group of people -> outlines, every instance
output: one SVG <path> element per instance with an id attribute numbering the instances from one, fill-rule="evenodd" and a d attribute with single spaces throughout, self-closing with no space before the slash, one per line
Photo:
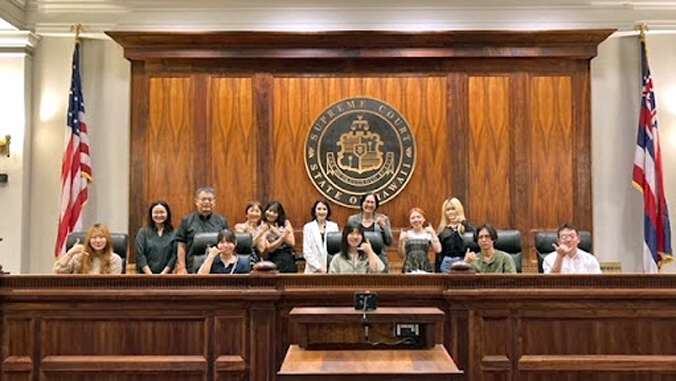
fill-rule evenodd
<path id="1" fill-rule="evenodd" d="M 273 262 L 281 273 L 297 273 L 294 230 L 280 201 L 272 201 L 265 206 L 254 200 L 245 207 L 246 221 L 236 224 L 232 229 L 224 217 L 214 212 L 217 191 L 208 187 L 197 189 L 195 196 L 196 210 L 183 219 L 177 230 L 173 227 L 171 209 L 165 201 L 157 201 L 150 205 L 148 212 L 148 224 L 140 229 L 136 237 L 136 256 L 138 272 L 143 274 L 196 273 L 244 274 L 251 271 L 254 264 L 262 260 Z M 410 230 L 402 230 L 399 236 L 397 251 L 403 260 L 404 273 L 426 272 L 449 272 L 454 263 L 463 262 L 470 265 L 478 273 L 516 273 L 516 267 L 510 255 L 494 248 L 498 231 L 488 223 L 476 228 L 467 221 L 462 203 L 455 197 L 443 202 L 440 222 L 436 230 L 429 223 L 423 210 L 415 207 L 409 211 Z M 361 212 L 349 217 L 342 234 L 339 253 L 332 256 L 327 249 L 327 234 L 340 232 L 338 224 L 330 220 L 332 208 L 328 202 L 321 200 L 315 202 L 311 209 L 312 220 L 304 225 L 302 256 L 306 262 L 305 274 L 386 273 L 390 270 L 385 248 L 394 242 L 389 217 L 377 211 L 380 202 L 374 194 L 366 194 L 361 199 Z M 112 238 L 107 227 L 97 223 L 89 229 L 84 242 L 77 242 L 54 263 L 54 271 L 58 273 L 103 274 L 118 274 L 122 272 L 122 260 L 113 250 Z M 594 257 L 578 248 L 579 238 L 577 229 L 571 225 L 563 225 L 558 232 L 558 243 L 553 246 L 553 252 L 545 258 L 543 266 L 546 273 L 600 273 L 599 265 Z M 194 263 L 195 255 L 192 250 L 196 233 L 217 233 L 217 243 L 207 249 L 203 263 Z M 248 233 L 252 239 L 252 251 L 245 256 L 238 255 L 236 233 Z M 472 232 L 480 251 L 475 253 L 466 248 L 462 235 L 466 232 Z M 365 232 L 382 239 L 382 245 L 377 253 Z M 433 265 L 429 258 L 430 248 L 436 253 Z"/>

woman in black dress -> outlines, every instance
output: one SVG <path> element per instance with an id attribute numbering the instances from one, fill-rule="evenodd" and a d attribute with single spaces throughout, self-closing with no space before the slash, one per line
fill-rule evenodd
<path id="1" fill-rule="evenodd" d="M 154 274 L 169 274 L 174 268 L 177 258 L 177 244 L 175 240 L 175 232 L 172 222 L 172 215 L 171 210 L 167 202 L 159 200 L 151 204 L 148 211 L 148 225 L 141 228 L 136 236 L 136 251 L 137 269 L 138 273 L 151 275 Z"/>

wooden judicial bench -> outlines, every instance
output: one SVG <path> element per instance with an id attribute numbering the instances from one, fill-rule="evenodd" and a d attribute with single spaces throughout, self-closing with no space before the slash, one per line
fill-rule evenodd
<path id="1" fill-rule="evenodd" d="M 274 381 L 291 346 L 309 338 L 291 320 L 295 308 L 348 308 L 353 305 L 353 293 L 368 290 L 378 293 L 379 308 L 433 308 L 443 312 L 443 320 L 435 331 L 435 348 L 443 347 L 467 380 L 676 380 L 676 277 L 667 275 L 544 276 L 527 274 L 510 276 L 470 275 L 436 275 L 308 276 L 297 275 L 239 276 L 0 276 L 0 311 L 2 315 L 0 372 L 2 381 L 34 380 L 225 380 Z M 395 355 L 409 357 L 415 364 L 417 352 L 405 349 Z M 392 361 L 392 369 L 404 366 L 401 358 Z M 333 352 L 340 361 L 341 350 Z M 356 363 L 352 373 L 360 373 Z"/>
<path id="2" fill-rule="evenodd" d="M 290 321 L 297 333 L 298 343 L 291 344 L 276 378 L 280 381 L 312 381 L 329 380 L 372 381 L 376 380 L 437 381 L 463 380 L 462 374 L 444 347 L 442 326 L 446 315 L 437 307 L 383 307 L 370 311 L 356 310 L 351 307 L 294 307 L 289 314 Z M 394 334 L 396 324 L 417 325 L 419 337 L 412 343 L 403 343 Z M 369 335 L 367 342 L 364 325 L 368 325 Z"/>

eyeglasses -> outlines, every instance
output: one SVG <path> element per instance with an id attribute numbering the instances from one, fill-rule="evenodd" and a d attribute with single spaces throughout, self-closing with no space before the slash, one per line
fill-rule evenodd
<path id="1" fill-rule="evenodd" d="M 479 240 L 486 239 L 491 239 L 493 238 L 489 235 L 480 235 L 476 238 Z"/>
<path id="2" fill-rule="evenodd" d="M 577 237 L 577 235 L 575 234 L 561 234 L 559 237 L 559 238 L 564 240 L 567 239 L 573 239 Z"/>
<path id="3" fill-rule="evenodd" d="M 198 201 L 203 202 L 214 202 L 215 200 L 215 198 L 199 198 Z"/>

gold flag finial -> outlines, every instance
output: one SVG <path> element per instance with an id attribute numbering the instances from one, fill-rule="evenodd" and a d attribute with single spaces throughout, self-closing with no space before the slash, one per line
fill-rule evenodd
<path id="1" fill-rule="evenodd" d="M 75 33 L 75 40 L 78 41 L 80 40 L 80 35 L 82 31 L 83 33 L 84 28 L 83 28 L 82 24 L 78 23 L 76 24 L 71 25 L 70 31 Z"/>
<path id="2" fill-rule="evenodd" d="M 646 23 L 636 24 L 636 29 L 638 29 L 640 34 L 640 39 L 643 41 L 645 41 L 646 37 L 646 33 L 649 29 L 647 24 Z"/>

